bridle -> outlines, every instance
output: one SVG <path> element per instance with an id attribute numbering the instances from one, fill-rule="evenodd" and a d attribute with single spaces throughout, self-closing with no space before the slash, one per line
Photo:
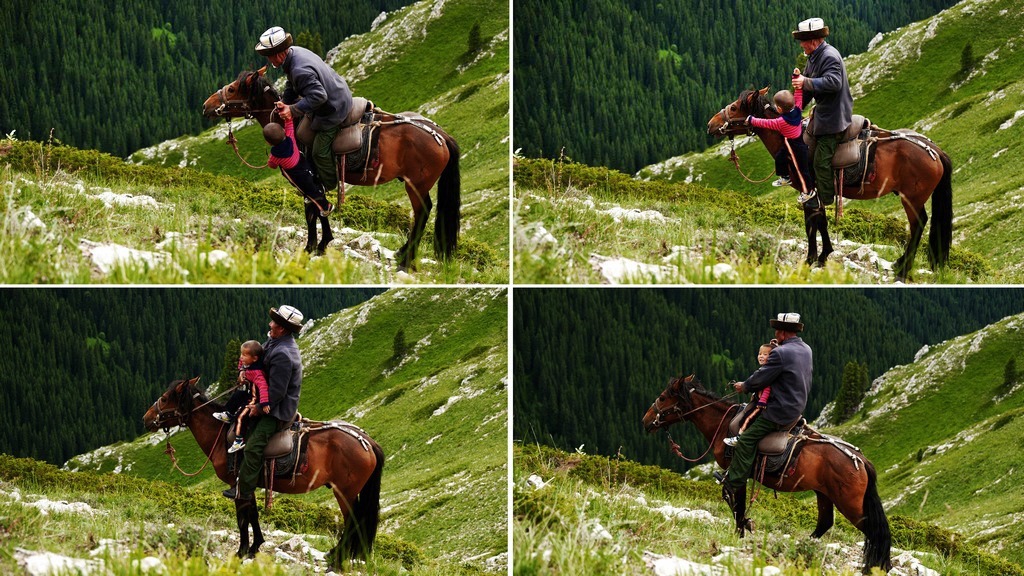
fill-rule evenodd
<path id="1" fill-rule="evenodd" d="M 740 161 L 735 149 L 734 135 L 744 133 L 751 137 L 755 133 L 752 125 L 745 125 L 746 118 L 730 118 L 727 109 L 736 102 L 730 105 L 726 105 L 719 113 L 724 122 L 716 132 L 719 136 L 728 136 L 730 143 L 730 152 L 729 159 L 734 165 L 737 171 L 747 181 L 753 183 L 763 183 L 775 175 L 774 168 L 764 179 L 754 180 L 745 174 L 740 167 Z M 753 111 L 760 104 L 763 110 L 767 111 L 771 109 L 771 103 L 763 99 L 759 91 L 753 90 L 748 97 L 746 102 Z M 737 125 L 743 127 L 738 131 L 734 130 Z M 753 102 L 755 93 L 757 102 Z"/>
<path id="2" fill-rule="evenodd" d="M 163 407 L 168 401 L 168 392 L 164 393 L 152 404 L 152 408 L 156 410 L 157 416 L 155 423 L 158 428 L 162 428 L 166 434 L 172 426 L 187 427 L 190 416 L 198 410 L 208 405 L 228 393 L 234 390 L 237 386 L 228 387 L 225 391 L 210 399 L 196 406 L 191 406 L 193 400 L 202 400 L 204 395 L 197 389 L 192 389 L 187 379 L 180 381 L 186 385 L 186 389 L 178 393 L 178 401 L 172 410 Z M 176 419 L 176 423 L 170 422 Z M 191 391 L 191 396 L 187 393 Z M 189 406 L 185 406 L 186 402 Z"/>
<path id="3" fill-rule="evenodd" d="M 240 97 L 235 99 L 228 99 L 224 92 L 234 84 L 238 84 L 237 92 L 242 93 L 241 82 L 237 80 L 233 82 L 225 85 L 216 92 L 220 105 L 212 111 L 218 116 L 223 116 L 231 112 L 239 112 L 235 114 L 231 114 L 228 118 L 240 116 L 250 119 L 254 117 L 255 114 L 269 111 L 273 112 L 276 108 L 254 108 L 252 103 L 259 92 L 255 90 L 250 93 L 247 98 Z M 276 92 L 270 84 L 259 81 L 263 86 L 262 92 L 266 92 L 270 91 L 276 95 Z"/>
<path id="4" fill-rule="evenodd" d="M 680 402 L 684 399 L 683 392 L 679 391 L 677 387 L 670 386 L 666 391 L 673 398 L 678 401 L 672 406 L 664 409 L 659 405 L 661 401 L 661 394 L 652 404 L 649 410 L 654 410 L 656 416 L 651 426 L 660 427 L 664 424 L 672 424 L 663 420 L 663 416 L 669 416 L 678 414 L 680 422 L 689 415 L 719 402 L 724 401 L 738 394 L 738 392 L 734 392 L 719 399 L 714 399 L 706 404 L 686 411 L 680 407 Z M 709 445 L 705 452 L 695 459 L 687 458 L 680 452 L 679 447 L 672 439 L 670 434 L 668 438 L 674 452 L 681 458 L 690 462 L 697 462 L 704 458 L 711 450 L 714 445 L 712 440 Z M 689 406 L 693 406 L 692 393 L 694 388 L 687 386 L 688 382 L 684 380 L 682 382 L 686 400 Z M 718 427 L 719 431 L 728 419 L 730 413 L 739 406 L 734 404 L 728 407 L 723 415 Z M 718 430 L 712 438 L 716 437 Z"/>
<path id="5" fill-rule="evenodd" d="M 731 118 L 728 112 L 729 107 L 736 104 L 735 102 L 724 107 L 718 113 L 724 121 L 722 125 L 716 132 L 719 136 L 729 136 L 731 140 L 737 134 L 745 133 L 750 136 L 754 133 L 752 127 L 745 125 L 746 116 L 739 118 Z M 753 111 L 760 105 L 763 111 L 767 111 L 771 110 L 771 103 L 765 99 L 763 101 L 759 91 L 753 90 L 748 98 L 747 103 Z M 756 94 L 756 102 L 751 102 L 752 98 Z M 743 128 L 738 131 L 734 130 L 738 126 Z"/>
<path id="6" fill-rule="evenodd" d="M 157 411 L 156 426 L 163 429 L 165 433 L 168 433 L 170 428 L 176 426 L 183 427 L 187 426 L 188 420 L 191 414 L 196 409 L 192 408 L 183 410 L 184 399 L 188 396 L 185 394 L 179 394 L 179 400 L 171 410 L 164 408 L 164 404 L 168 401 L 167 397 L 167 393 L 163 393 L 151 406 Z M 197 390 L 191 398 L 201 397 Z M 176 420 L 178 423 L 171 423 L 170 420 Z"/>

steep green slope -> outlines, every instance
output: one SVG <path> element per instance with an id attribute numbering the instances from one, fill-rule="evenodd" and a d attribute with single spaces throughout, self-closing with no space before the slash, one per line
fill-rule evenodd
<path id="1" fill-rule="evenodd" d="M 954 247 L 982 256 L 990 276 L 982 276 L 987 283 L 1019 283 L 1023 273 L 1019 231 L 1024 225 L 1014 203 L 1024 187 L 1024 176 L 1014 168 L 1024 136 L 1019 103 L 1024 87 L 1018 73 L 1024 65 L 1024 50 L 1020 50 L 1024 17 L 1016 0 L 964 1 L 933 17 L 877 37 L 867 52 L 845 58 L 857 111 L 884 128 L 910 127 L 922 132 L 944 149 L 953 159 Z M 742 191 L 773 202 L 792 203 L 793 192 L 745 182 L 726 158 L 730 145 L 726 142 L 701 153 L 672 158 L 639 171 L 638 177 L 701 183 L 708 186 Z M 737 139 L 737 147 L 744 172 L 757 180 L 772 171 L 772 160 L 757 140 Z M 848 207 L 905 220 L 897 198 L 889 196 L 876 201 L 848 203 Z M 737 85 L 732 98 L 745 87 Z"/>
<path id="2" fill-rule="evenodd" d="M 468 238 L 497 249 L 494 258 L 504 262 L 508 235 L 507 215 L 509 132 L 509 20 L 506 5 L 490 0 L 456 0 L 441 2 L 425 0 L 388 14 L 387 19 L 370 33 L 349 37 L 330 52 L 327 60 L 349 82 L 354 94 L 368 98 L 378 106 L 392 112 L 412 110 L 430 117 L 454 137 L 461 147 L 462 196 L 464 229 Z M 275 188 L 286 186 L 277 172 L 255 171 L 244 166 L 224 142 L 226 128 L 222 124 L 196 137 L 180 138 L 133 154 L 129 160 L 146 164 L 176 165 L 182 162 L 201 170 L 259 180 Z M 403 211 L 410 209 L 403 184 L 395 182 L 374 188 L 350 187 L 349 196 L 366 196 L 400 205 Z M 257 126 L 236 129 L 242 154 L 250 159 L 262 159 L 268 149 Z M 479 25 L 480 47 L 471 54 L 468 36 L 475 25 Z M 275 80 L 283 78 L 280 72 L 268 69 Z M 222 81 L 225 85 L 235 77 L 226 77 Z M 212 93 L 219 85 L 209 87 Z"/>
<path id="3" fill-rule="evenodd" d="M 764 492 L 748 510 L 756 525 L 756 531 L 744 539 L 737 538 L 719 489 L 710 478 L 692 480 L 653 466 L 642 466 L 626 459 L 574 454 L 534 445 L 515 446 L 513 454 L 514 573 L 522 575 L 557 574 L 709 574 L 760 575 L 859 574 L 862 534 L 839 516 L 834 527 L 820 539 L 809 538 L 816 522 L 816 508 L 813 497 L 782 494 L 773 499 Z M 963 542 L 963 536 L 933 525 L 889 513 L 893 541 L 892 561 L 899 574 L 932 574 L 920 566 L 949 575 L 997 574 L 1024 575 L 1021 567 L 981 547 Z"/>
<path id="4" fill-rule="evenodd" d="M 1019 520 L 1024 500 L 1014 487 L 1014 472 L 1021 467 L 1020 439 L 1024 429 L 1020 416 L 1024 411 L 1024 389 L 1019 371 L 1015 377 L 1007 377 L 1007 363 L 1021 366 L 1024 316 L 1016 315 L 973 333 L 921 350 L 913 364 L 895 367 L 874 382 L 860 411 L 848 422 L 834 430 L 861 448 L 871 457 L 880 473 L 879 489 L 888 510 L 941 525 L 966 535 L 969 541 L 1018 562 L 1024 562 L 1024 528 Z"/>
<path id="5" fill-rule="evenodd" d="M 362 305 L 325 318 L 304 333 L 299 340 L 304 363 L 304 383 L 298 411 L 313 419 L 344 419 L 361 426 L 382 445 L 387 458 L 382 485 L 382 532 L 421 548 L 434 567 L 448 565 L 492 570 L 506 561 L 493 559 L 506 551 L 507 437 L 507 295 L 504 289 L 409 289 L 389 291 Z M 172 470 L 163 449 L 164 434 L 146 434 L 133 443 L 110 446 L 73 459 L 65 466 L 72 470 L 110 471 L 199 488 L 203 493 L 214 494 L 223 487 L 209 471 L 189 479 Z M 188 431 L 178 431 L 171 436 L 182 469 L 197 471 L 205 459 Z M 300 496 L 277 496 L 275 506 L 296 500 L 332 514 L 337 505 L 329 491 L 323 490 Z M 396 349 L 408 351 L 396 357 Z"/>
<path id="6" fill-rule="evenodd" d="M 135 167 L 100 153 L 7 140 L 0 144 L 0 168 L 6 156 L 11 167 L 0 175 L 5 202 L 0 280 L 8 283 L 59 282 L 180 283 L 502 283 L 508 280 L 508 13 L 489 0 L 456 0 L 449 2 L 421 2 L 390 14 L 375 31 L 350 38 L 339 46 L 336 67 L 351 80 L 355 91 L 391 111 L 417 110 L 437 121 L 461 144 L 462 226 L 457 257 L 449 264 L 434 262 L 431 220 L 421 246 L 419 271 L 414 274 L 397 271 L 390 255 L 404 243 L 412 208 L 400 182 L 373 188 L 348 188 L 348 201 L 331 217 L 336 240 L 320 259 L 304 255 L 305 229 L 300 200 L 278 172 L 246 169 L 224 143 L 224 124 L 196 137 L 183 137 L 134 154 Z M 253 162 L 261 162 L 268 150 L 255 126 L 239 130 L 241 153 Z M 477 23 L 480 37 L 471 53 L 469 38 Z M 207 87 L 207 95 L 233 79 L 233 75 Z"/>

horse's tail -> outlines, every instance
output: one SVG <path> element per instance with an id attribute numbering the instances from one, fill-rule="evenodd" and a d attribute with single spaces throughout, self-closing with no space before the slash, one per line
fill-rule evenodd
<path id="1" fill-rule="evenodd" d="M 367 558 L 371 551 L 378 530 L 380 507 L 380 497 L 382 470 L 385 460 L 383 451 L 379 445 L 371 439 L 367 438 L 370 443 L 376 459 L 376 465 L 372 474 L 359 493 L 344 526 L 341 546 L 349 558 Z"/>
<path id="2" fill-rule="evenodd" d="M 460 157 L 460 150 L 456 141 L 449 135 L 442 132 L 449 154 L 449 160 L 440 177 L 438 184 L 438 196 L 437 213 L 435 219 L 434 246 L 435 256 L 442 260 L 450 260 L 456 252 L 460 227 L 461 193 L 461 181 L 459 165 Z"/>
<path id="3" fill-rule="evenodd" d="M 875 469 L 870 462 L 864 461 L 865 466 L 868 477 L 868 484 L 864 494 L 863 505 L 864 517 L 862 530 L 865 534 L 864 561 L 864 570 L 869 572 L 871 567 L 880 567 L 887 571 L 891 568 L 890 552 L 891 548 L 891 534 L 889 524 L 877 490 Z"/>
<path id="4" fill-rule="evenodd" d="M 932 222 L 929 234 L 929 260 L 933 268 L 942 267 L 947 263 L 952 239 L 952 198 L 951 177 L 953 172 L 951 159 L 946 153 L 940 150 L 939 153 L 943 168 L 943 174 L 939 183 L 932 194 Z"/>

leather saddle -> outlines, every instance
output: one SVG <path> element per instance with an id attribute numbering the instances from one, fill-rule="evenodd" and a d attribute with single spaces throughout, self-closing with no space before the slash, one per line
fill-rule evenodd
<path id="1" fill-rule="evenodd" d="M 295 425 L 301 417 L 298 413 L 296 413 L 291 425 L 276 431 L 273 434 L 263 450 L 263 460 L 269 460 L 289 456 L 295 451 L 295 445 L 299 438 L 299 434 Z M 227 431 L 227 437 L 225 441 L 229 447 L 234 441 L 234 426 L 232 425 Z M 242 454 L 242 452 L 237 452 L 237 454 Z"/>
<path id="2" fill-rule="evenodd" d="M 832 159 L 832 169 L 850 168 L 860 163 L 862 152 L 862 144 L 866 139 L 866 133 L 872 126 L 869 120 L 861 115 L 853 114 L 851 123 L 844 133 Z M 816 147 L 816 139 L 809 130 L 804 130 L 803 138 L 809 149 L 809 157 L 812 158 Z"/>
<path id="3" fill-rule="evenodd" d="M 375 108 L 373 102 L 361 97 L 353 97 L 352 106 L 348 115 L 342 124 L 332 144 L 332 150 L 335 155 L 346 155 L 357 151 L 363 146 L 363 133 L 361 120 L 368 115 L 372 115 Z M 296 138 L 302 147 L 307 149 L 312 144 L 315 134 L 311 127 L 309 118 L 303 118 L 296 128 Z"/>
<path id="4" fill-rule="evenodd" d="M 760 440 L 757 446 L 757 450 L 760 455 L 771 457 L 781 455 L 785 452 L 791 443 L 800 433 L 805 425 L 805 420 L 801 417 L 789 425 L 786 430 L 779 431 L 770 433 Z M 738 412 L 729 423 L 729 436 L 735 436 L 739 434 L 739 428 L 751 409 L 755 408 L 752 402 Z"/>

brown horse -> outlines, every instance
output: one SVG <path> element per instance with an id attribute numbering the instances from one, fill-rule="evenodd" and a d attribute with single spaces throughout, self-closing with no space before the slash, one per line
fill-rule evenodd
<path id="1" fill-rule="evenodd" d="M 307 468 L 289 481 L 274 482 L 274 490 L 282 493 L 301 494 L 325 486 L 331 489 L 337 501 L 344 521 L 337 545 L 331 552 L 332 562 L 338 569 L 346 558 L 366 557 L 371 551 L 379 523 L 379 501 L 384 454 L 379 445 L 366 435 L 362 436 L 372 450 L 367 451 L 355 437 L 335 428 L 313 431 L 308 434 Z M 228 470 L 225 436 L 228 425 L 214 418 L 213 413 L 224 409 L 221 405 L 212 402 L 196 387 L 199 377 L 191 379 L 173 381 L 148 410 L 143 418 L 146 429 L 152 431 L 180 426 L 187 427 L 193 434 L 199 446 L 212 463 L 219 479 L 233 487 L 237 480 Z M 256 555 L 263 542 L 255 500 L 236 500 L 236 516 L 240 532 L 239 557 Z M 252 523 L 254 544 L 249 545 L 247 526 Z"/>
<path id="2" fill-rule="evenodd" d="M 818 518 L 812 538 L 820 538 L 834 523 L 833 506 L 865 535 L 864 558 L 866 574 L 874 566 L 890 569 L 891 536 L 888 522 L 877 491 L 875 468 L 863 455 L 850 449 L 845 453 L 835 445 L 827 442 L 807 441 L 793 466 L 795 470 L 781 478 L 773 474 L 766 474 L 758 481 L 771 489 L 786 492 L 814 491 L 817 496 Z M 718 465 L 725 470 L 730 463 L 723 440 L 728 434 L 728 421 L 739 407 L 736 403 L 728 402 L 705 389 L 692 374 L 685 378 L 673 378 L 642 418 L 647 433 L 686 420 L 691 421 L 708 441 Z M 745 515 L 745 487 L 736 494 L 735 520 L 740 537 L 750 524 Z M 819 439 L 825 438 L 814 431 L 810 436 Z"/>
<path id="3" fill-rule="evenodd" d="M 403 181 L 412 206 L 414 218 L 406 241 L 396 254 L 399 265 L 405 268 L 415 269 L 416 252 L 427 222 L 432 205 L 429 193 L 435 182 L 438 186 L 438 201 L 434 232 L 434 253 L 439 260 L 450 260 L 456 252 L 460 225 L 461 184 L 459 167 L 460 151 L 456 141 L 430 120 L 411 112 L 394 115 L 377 110 L 374 119 L 379 135 L 379 163 L 374 169 L 353 168 L 344 170 L 344 182 L 355 185 L 372 186 L 398 179 Z M 202 106 L 205 117 L 253 117 L 263 126 L 270 122 L 274 111 L 274 103 L 280 99 L 278 93 L 264 77 L 266 67 L 254 72 L 243 71 L 236 80 L 211 95 Z M 308 231 L 307 252 L 316 244 L 316 219 L 320 218 L 324 238 L 316 249 L 322 253 L 332 236 L 326 216 L 321 218 L 315 206 L 306 204 L 306 219 Z M 294 118 L 298 128 L 300 118 Z"/>
<path id="4" fill-rule="evenodd" d="M 889 139 L 895 132 L 884 131 L 875 146 L 875 176 L 870 182 L 842 187 L 842 197 L 857 200 L 875 199 L 892 192 L 900 198 L 909 222 L 909 237 L 905 250 L 893 266 L 898 280 L 908 279 L 928 218 L 924 205 L 932 197 L 933 219 L 929 234 L 928 255 L 932 269 L 944 266 L 948 258 L 952 237 L 952 162 L 948 155 L 926 137 L 915 135 L 912 140 L 899 136 Z M 709 119 L 708 134 L 733 137 L 738 134 L 752 133 L 757 135 L 773 157 L 785 143 L 780 132 L 743 125 L 748 114 L 758 118 L 779 117 L 765 89 L 743 91 L 736 100 Z M 807 263 L 822 265 L 832 250 L 823 207 L 813 209 L 805 207 L 805 229 L 808 241 Z M 815 231 L 821 234 L 823 248 L 821 255 L 817 254 Z M 793 187 L 799 189 L 799 178 L 793 178 Z"/>

